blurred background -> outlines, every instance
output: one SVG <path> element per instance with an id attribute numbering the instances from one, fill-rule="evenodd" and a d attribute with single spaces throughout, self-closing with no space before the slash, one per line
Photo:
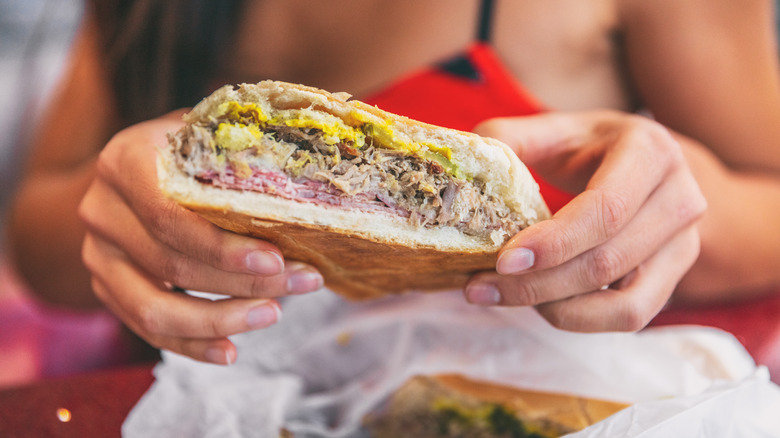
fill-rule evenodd
<path id="1" fill-rule="evenodd" d="M 24 157 L 27 148 L 22 146 L 29 135 L 24 129 L 30 129 L 31 122 L 51 91 L 63 67 L 67 51 L 79 22 L 83 7 L 81 0 L 0 0 L 0 88 L 0 139 L 0 183 L 2 187 L 0 194 L 0 204 L 5 212 L 10 195 L 20 171 L 20 164 Z"/>
<path id="2" fill-rule="evenodd" d="M 4 229 L 7 207 L 29 149 L 27 144 L 44 104 L 56 88 L 57 79 L 67 67 L 66 56 L 84 9 L 83 0 L 0 0 L 0 133 L 0 202 L 0 229 Z M 29 382 L 42 378 L 68 374 L 109 366 L 117 361 L 117 338 L 121 336 L 120 324 L 107 312 L 81 313 L 51 308 L 35 300 L 11 269 L 6 259 L 4 232 L 0 237 L 0 388 Z"/>
<path id="3" fill-rule="evenodd" d="M 0 133 L 0 229 L 5 229 L 7 209 L 29 151 L 28 142 L 40 113 L 49 97 L 56 89 L 57 80 L 67 67 L 66 58 L 84 9 L 83 0 L 0 0 Z M 79 313 L 47 307 L 33 298 L 8 264 L 5 231 L 0 236 L 0 388 L 30 382 L 41 378 L 69 374 L 110 365 L 114 359 L 115 343 L 120 331 L 119 323 L 106 312 Z"/>

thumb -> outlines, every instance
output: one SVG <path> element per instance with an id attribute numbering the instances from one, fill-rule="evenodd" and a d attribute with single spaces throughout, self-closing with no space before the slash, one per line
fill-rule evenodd
<path id="1" fill-rule="evenodd" d="M 495 118 L 486 120 L 475 127 L 474 132 L 480 135 L 497 139 L 508 145 L 526 165 L 537 167 L 548 167 L 544 164 L 551 164 L 550 160 L 561 157 L 562 153 L 568 149 L 573 134 L 578 133 L 583 134 L 583 126 L 574 118 L 558 113 L 548 113 L 532 116 L 508 117 Z"/>

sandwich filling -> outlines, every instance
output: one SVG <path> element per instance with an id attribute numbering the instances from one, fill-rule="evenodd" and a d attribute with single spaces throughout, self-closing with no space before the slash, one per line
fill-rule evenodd
<path id="1" fill-rule="evenodd" d="M 308 108 L 274 110 L 272 115 L 266 115 L 258 105 L 231 102 L 221 104 L 217 116 L 187 125 L 170 138 L 176 165 L 180 170 L 202 183 L 233 190 L 249 190 L 307 203 L 401 216 L 417 227 L 452 226 L 469 235 L 490 238 L 498 244 L 528 225 L 520 215 L 510 210 L 502 200 L 485 194 L 484 183 L 463 174 L 454 162 L 449 148 L 423 142 L 415 143 L 399 141 L 389 124 L 369 122 L 355 112 L 348 121 L 329 113 Z"/>

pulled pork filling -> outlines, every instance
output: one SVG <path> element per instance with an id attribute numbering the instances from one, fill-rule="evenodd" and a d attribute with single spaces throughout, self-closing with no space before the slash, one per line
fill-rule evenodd
<path id="1" fill-rule="evenodd" d="M 252 140 L 252 147 L 240 148 L 222 147 L 219 136 L 230 134 L 232 139 L 246 134 L 249 125 L 216 119 L 206 124 L 190 124 L 171 137 L 176 164 L 182 171 L 203 183 L 234 190 L 251 190 L 299 201 L 379 212 L 405 217 L 415 226 L 445 225 L 455 227 L 466 234 L 493 238 L 497 231 L 504 239 L 514 234 L 527 224 L 501 201 L 483 193 L 483 184 L 454 177 L 440 164 L 403 151 L 381 147 L 368 135 L 362 148 L 347 139 L 330 145 L 320 129 L 292 127 L 282 124 L 265 126 L 262 132 L 256 130 Z"/>

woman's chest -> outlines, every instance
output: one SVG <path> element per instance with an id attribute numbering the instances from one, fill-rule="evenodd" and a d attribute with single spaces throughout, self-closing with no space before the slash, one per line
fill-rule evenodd
<path id="1" fill-rule="evenodd" d="M 474 0 L 399 0 L 395 1 L 341 0 L 337 2 L 248 1 L 225 74 L 226 82 L 253 81 L 269 78 L 297 82 L 360 96 L 377 91 L 399 77 L 457 54 L 474 41 L 480 21 L 481 2 Z M 623 82 L 618 45 L 615 38 L 617 20 L 611 0 L 506 0 L 495 2 L 490 23 L 491 43 L 509 72 L 544 103 L 552 108 L 575 109 L 594 107 L 626 108 L 629 101 Z"/>

